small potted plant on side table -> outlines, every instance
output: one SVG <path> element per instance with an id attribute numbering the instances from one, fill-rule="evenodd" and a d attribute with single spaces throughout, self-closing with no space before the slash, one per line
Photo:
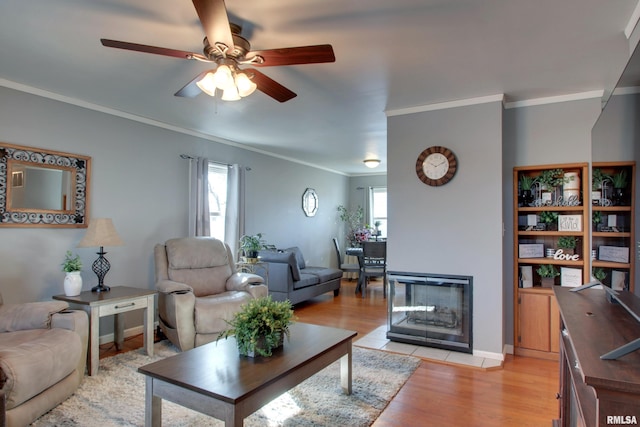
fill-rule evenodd
<path id="1" fill-rule="evenodd" d="M 245 258 L 246 262 L 254 263 L 258 261 L 258 252 L 266 247 L 265 242 L 262 238 L 262 233 L 258 233 L 254 235 L 244 235 L 240 238 L 239 245 L 242 251 Z"/>
<path id="2" fill-rule="evenodd" d="M 66 296 L 76 296 L 81 293 L 82 285 L 82 278 L 80 273 L 82 268 L 82 263 L 78 254 L 74 257 L 71 251 L 66 251 L 65 259 L 62 265 L 62 271 L 66 273 L 64 281 L 64 290 Z"/>
<path id="3" fill-rule="evenodd" d="M 240 311 L 236 313 L 231 321 L 227 322 L 231 328 L 223 331 L 216 340 L 225 339 L 231 336 L 235 336 L 239 353 L 244 356 L 253 357 L 259 356 L 268 357 L 273 354 L 273 350 L 283 345 L 285 335 L 288 340 L 290 332 L 289 327 L 296 320 L 290 301 L 273 301 L 270 296 L 253 299 L 244 305 Z"/>
<path id="4" fill-rule="evenodd" d="M 541 279 L 541 286 L 547 288 L 552 288 L 554 285 L 555 277 L 559 276 L 560 273 L 557 270 L 554 265 L 548 264 L 543 264 L 538 267 L 536 271 Z"/>

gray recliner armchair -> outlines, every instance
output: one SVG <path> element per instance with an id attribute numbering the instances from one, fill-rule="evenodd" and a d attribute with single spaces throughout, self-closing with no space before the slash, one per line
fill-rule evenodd
<path id="1" fill-rule="evenodd" d="M 69 310 L 67 302 L 57 301 L 48 301 L 17 304 L 4 304 L 0 294 L 0 389 L 6 398 L 4 415 L 7 426 L 22 426 L 27 425 L 71 396 L 80 384 L 85 374 L 89 330 L 87 313 L 80 310 Z"/>
<path id="2" fill-rule="evenodd" d="M 158 311 L 160 327 L 169 340 L 183 351 L 214 341 L 222 331 L 228 328 L 228 323 L 243 304 L 254 298 L 267 297 L 268 291 L 263 278 L 254 274 L 237 272 L 232 254 L 228 245 L 214 238 L 199 237 L 169 239 L 165 244 L 157 244 L 154 249 L 156 284 L 158 292 Z"/>

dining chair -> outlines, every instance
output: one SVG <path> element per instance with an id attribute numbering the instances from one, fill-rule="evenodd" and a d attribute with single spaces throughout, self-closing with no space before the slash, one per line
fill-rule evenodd
<path id="1" fill-rule="evenodd" d="M 383 277 L 383 295 L 386 299 L 387 276 L 386 271 L 387 258 L 386 251 L 386 241 L 366 241 L 362 243 L 363 256 L 362 261 L 362 266 L 360 274 L 360 285 L 362 293 L 362 297 L 364 298 L 366 293 L 366 289 L 368 282 L 371 277 Z"/>
<path id="2" fill-rule="evenodd" d="M 338 267 L 345 273 L 360 273 L 360 265 L 358 264 L 345 263 L 340 248 L 338 240 L 334 236 L 333 241 L 334 245 L 336 254 Z M 348 278 L 351 280 L 351 277 Z"/>

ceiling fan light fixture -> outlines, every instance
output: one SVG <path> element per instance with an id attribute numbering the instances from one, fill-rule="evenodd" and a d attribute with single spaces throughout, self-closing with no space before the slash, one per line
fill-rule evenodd
<path id="1" fill-rule="evenodd" d="M 214 75 L 212 72 L 208 72 L 202 79 L 196 82 L 197 87 L 209 96 L 215 96 L 216 85 Z"/>
<path id="2" fill-rule="evenodd" d="M 232 72 L 229 66 L 223 64 L 218 66 L 214 75 L 216 87 L 222 90 L 225 90 L 233 86 L 234 86 L 234 81 L 233 77 Z"/>
<path id="3" fill-rule="evenodd" d="M 244 97 L 251 95 L 256 89 L 257 85 L 253 82 L 252 82 L 245 72 L 237 72 L 235 79 L 235 84 L 237 88 L 239 96 Z"/>
<path id="4" fill-rule="evenodd" d="M 223 90 L 223 93 L 221 99 L 225 101 L 233 101 L 240 100 L 241 98 L 236 87 L 233 85 Z"/>
<path id="5" fill-rule="evenodd" d="M 379 165 L 381 161 L 378 159 L 366 159 L 363 161 L 368 168 L 375 168 Z"/>

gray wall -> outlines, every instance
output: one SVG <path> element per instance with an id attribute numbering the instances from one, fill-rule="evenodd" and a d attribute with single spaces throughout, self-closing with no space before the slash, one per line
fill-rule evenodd
<path id="1" fill-rule="evenodd" d="M 504 236 L 504 305 L 507 309 L 505 316 L 506 343 L 513 345 L 513 287 L 513 238 L 513 166 L 541 165 L 563 163 L 589 162 L 591 158 L 591 130 L 600 112 L 600 98 L 583 100 L 510 109 L 505 110 L 503 125 L 503 186 L 505 231 Z"/>
<path id="2" fill-rule="evenodd" d="M 502 237 L 502 107 L 500 101 L 485 104 L 398 116 L 388 117 L 388 207 L 389 223 L 388 256 L 389 270 L 473 276 L 474 294 L 473 302 L 474 316 L 474 351 L 499 354 L 503 352 Z M 454 179 L 442 187 L 428 187 L 418 179 L 415 169 L 416 159 L 423 150 L 434 145 L 442 145 L 456 153 L 459 167 Z"/>
<path id="3" fill-rule="evenodd" d="M 226 163 L 239 163 L 252 168 L 247 175 L 247 233 L 264 232 L 267 242 L 281 246 L 299 245 L 310 263 L 318 265 L 331 265 L 334 261 L 331 237 L 338 234 L 337 205 L 348 203 L 348 178 L 343 176 L 254 152 L 56 101 L 0 87 L 0 125 L 2 142 L 92 156 L 90 217 L 111 217 L 125 244 L 120 247 L 105 248 L 112 267 L 105 280 L 106 285 L 124 285 L 154 289 L 152 249 L 155 243 L 187 234 L 188 162 L 178 156 L 183 153 Z M 84 281 L 83 289 L 88 290 L 98 282 L 90 267 L 98 248 L 76 248 L 86 229 L 24 228 L 0 228 L 0 287 L 5 303 L 13 303 L 44 300 L 63 292 L 63 276 L 60 267 L 67 249 L 79 253 L 85 266 L 82 274 Z M 313 219 L 305 217 L 301 207 L 302 194 L 307 187 L 315 188 L 319 196 L 319 212 Z M 137 317 L 127 322 L 126 327 L 142 323 Z"/>

